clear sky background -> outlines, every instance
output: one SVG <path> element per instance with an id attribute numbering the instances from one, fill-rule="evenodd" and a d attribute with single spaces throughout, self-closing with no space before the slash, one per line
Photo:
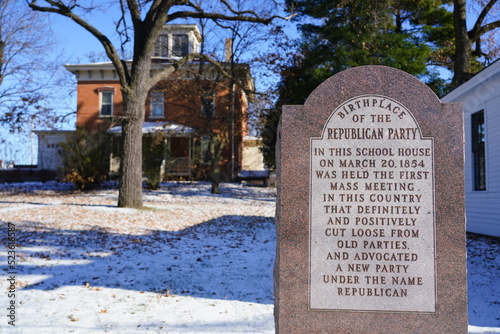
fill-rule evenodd
<path id="1" fill-rule="evenodd" d="M 97 53 L 105 52 L 99 41 L 87 31 L 68 18 L 55 14 L 48 14 L 48 20 L 50 24 L 50 29 L 56 39 L 64 50 L 65 54 L 71 63 L 81 62 L 88 59 L 84 56 L 92 52 Z M 118 40 L 113 20 L 117 15 L 111 15 L 115 9 L 110 9 L 106 13 L 98 12 L 94 14 L 89 14 L 86 18 L 91 24 L 95 26 L 109 38 L 114 42 Z"/>

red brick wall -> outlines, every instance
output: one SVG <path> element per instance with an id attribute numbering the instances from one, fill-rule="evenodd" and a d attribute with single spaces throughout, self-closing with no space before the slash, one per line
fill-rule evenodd
<path id="1" fill-rule="evenodd" d="M 105 87 L 114 87 L 114 115 L 121 115 L 123 110 L 123 98 L 120 89 L 120 84 L 116 81 L 85 81 L 83 82 L 79 82 L 77 88 L 77 128 L 84 128 L 90 131 L 93 131 L 102 128 L 108 128 L 113 125 L 110 117 L 99 118 L 99 93 L 98 89 Z"/>
<path id="2" fill-rule="evenodd" d="M 159 83 L 151 90 L 163 90 L 165 93 L 164 119 L 150 118 L 150 105 L 149 98 L 146 103 L 145 110 L 146 112 L 145 121 L 168 121 L 189 126 L 201 130 L 205 128 L 206 124 L 200 112 L 200 104 L 199 97 L 196 96 L 196 88 L 193 88 L 192 81 L 186 80 L 167 80 Z M 118 116 L 122 114 L 123 108 L 123 97 L 121 92 L 119 83 L 115 81 L 86 81 L 78 83 L 77 92 L 77 128 L 85 128 L 89 130 L 97 130 L 101 125 L 107 126 L 111 125 L 108 117 L 99 117 L 99 89 L 111 87 L 114 88 L 114 116 Z M 223 117 L 231 101 L 229 101 L 229 89 L 222 83 L 216 89 L 216 115 Z M 235 106 L 236 110 L 243 108 L 243 113 L 246 113 L 247 106 L 242 104 L 241 94 L 238 91 L 235 100 Z M 240 131 L 247 128 L 244 124 L 237 124 Z M 220 117 L 218 121 L 224 121 Z"/>

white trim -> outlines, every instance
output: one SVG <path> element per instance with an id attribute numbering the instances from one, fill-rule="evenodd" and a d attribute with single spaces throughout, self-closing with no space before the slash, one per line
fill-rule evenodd
<path id="1" fill-rule="evenodd" d="M 171 43 L 169 39 L 169 36 L 165 34 L 160 34 L 154 44 L 154 48 L 153 57 L 158 58 L 167 58 L 169 55 L 169 47 Z"/>
<path id="2" fill-rule="evenodd" d="M 482 87 L 491 86 L 490 89 L 500 86 L 500 81 L 493 77 L 499 73 L 500 73 L 500 61 L 497 60 L 493 63 L 475 75 L 470 79 L 461 85 L 450 92 L 441 99 L 442 102 L 456 102 L 458 98 L 462 97 L 468 93 L 473 89 L 477 90 L 477 89 Z"/>
<path id="3" fill-rule="evenodd" d="M 165 117 L 164 96 L 164 91 L 162 90 L 152 90 L 150 94 L 150 113 L 149 118 L 152 119 L 164 119 Z M 154 102 L 155 102 L 159 105 L 161 105 L 161 115 L 155 115 L 153 114 L 154 106 Z M 157 98 L 159 98 L 158 101 L 154 101 L 153 96 L 154 95 L 155 95 L 158 94 Z"/>
<path id="4" fill-rule="evenodd" d="M 114 90 L 108 89 L 110 90 L 105 90 L 99 90 L 99 117 L 101 118 L 112 117 L 114 112 Z M 102 114 L 103 98 L 103 93 L 110 93 L 111 95 L 110 109 L 110 114 Z"/>

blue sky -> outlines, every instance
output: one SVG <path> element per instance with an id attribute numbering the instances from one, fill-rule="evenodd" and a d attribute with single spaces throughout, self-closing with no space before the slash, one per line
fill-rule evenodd
<path id="1" fill-rule="evenodd" d="M 85 55 L 91 52 L 105 52 L 99 41 L 87 31 L 68 18 L 53 14 L 48 16 L 52 31 L 54 36 L 65 50 L 65 54 L 69 57 L 72 62 L 75 62 L 83 60 Z M 97 13 L 86 17 L 88 21 L 109 37 L 116 37 L 115 27 L 113 22 L 113 18 L 108 10 L 108 14 L 102 13 Z"/>

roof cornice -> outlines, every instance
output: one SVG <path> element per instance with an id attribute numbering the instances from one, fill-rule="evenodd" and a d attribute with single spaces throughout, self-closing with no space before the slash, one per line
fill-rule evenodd
<path id="1" fill-rule="evenodd" d="M 479 86 L 483 86 L 489 84 L 492 78 L 499 74 L 500 74 L 500 58 L 479 72 L 467 81 L 462 84 L 450 92 L 441 99 L 442 102 L 453 102 L 469 93 L 473 89 L 477 88 Z"/>

